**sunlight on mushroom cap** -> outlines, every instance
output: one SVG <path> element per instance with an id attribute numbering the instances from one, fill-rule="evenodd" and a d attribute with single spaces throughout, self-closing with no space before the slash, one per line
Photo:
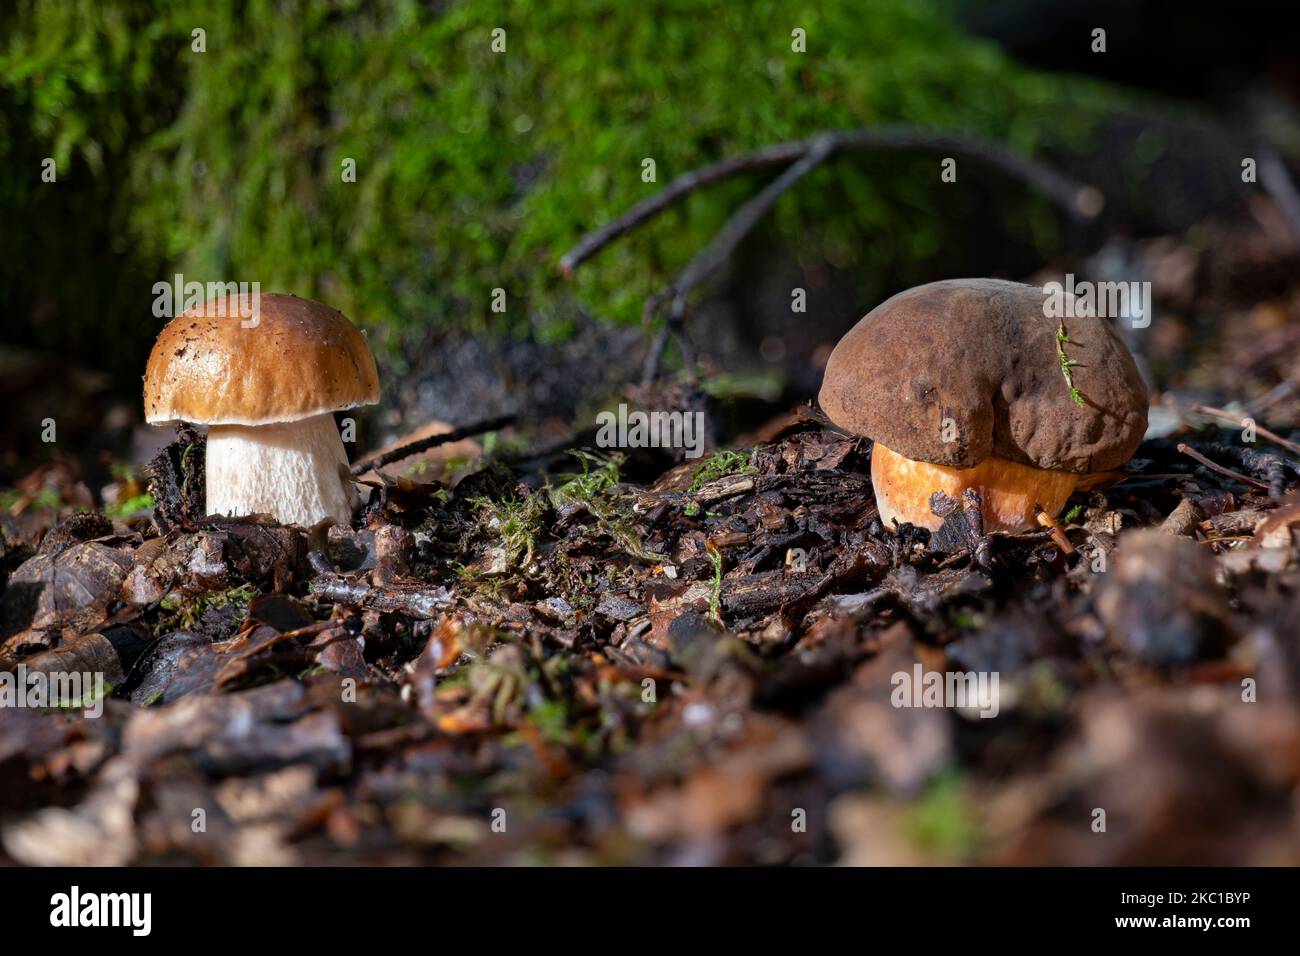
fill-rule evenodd
<path id="1" fill-rule="evenodd" d="M 149 358 L 144 383 L 145 419 L 154 424 L 181 420 L 210 426 L 206 462 L 207 508 L 210 513 L 239 516 L 267 512 L 283 523 L 311 525 L 328 516 L 340 524 L 349 524 L 356 497 L 345 452 L 331 412 L 375 403 L 379 396 L 378 372 L 364 334 L 335 309 L 291 295 L 261 294 L 255 315 L 217 298 L 174 319 L 162 330 Z"/>
<path id="2" fill-rule="evenodd" d="M 1076 404 L 1062 375 L 1057 343 L 1058 320 L 1047 315 L 1042 288 L 994 279 L 960 279 L 932 283 L 898 294 L 873 310 L 842 338 L 829 358 L 818 402 L 835 425 L 874 439 L 873 481 L 882 518 L 936 529 L 942 523 L 929 507 L 930 496 L 939 490 L 955 498 L 970 487 L 984 498 L 984 531 L 1017 531 L 1032 527 L 1037 508 L 1055 516 L 1075 485 L 1067 477 L 1117 468 L 1130 458 L 1145 434 L 1148 395 L 1131 356 L 1105 318 L 1081 317 L 1068 319 L 1072 381 L 1084 403 Z"/>

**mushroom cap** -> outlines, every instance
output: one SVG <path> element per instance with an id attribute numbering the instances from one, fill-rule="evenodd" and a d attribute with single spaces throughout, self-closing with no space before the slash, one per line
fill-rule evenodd
<path id="1" fill-rule="evenodd" d="M 203 424 L 258 425 L 302 420 L 319 414 L 378 402 L 379 386 L 376 365 L 364 334 L 336 309 L 288 294 L 260 293 L 258 324 L 245 328 L 237 296 L 225 310 L 223 297 L 216 298 L 173 319 L 161 332 L 151 352 L 144 377 L 144 403 L 147 423 L 156 424 L 179 420 Z"/>
<path id="2" fill-rule="evenodd" d="M 931 283 L 897 294 L 864 316 L 838 343 L 827 363 L 818 403 L 836 426 L 870 437 L 910 459 L 968 469 L 993 456 L 1039 468 L 1084 473 L 1113 469 L 1128 461 L 1144 437 L 1147 422 L 1148 396 L 1131 355 L 1104 317 L 1064 317 L 1068 342 L 1063 346 L 1085 406 L 1075 405 L 1064 379 L 1056 339 L 1061 319 L 1047 315 L 1045 292 L 1040 287 L 993 279 L 959 279 Z"/>

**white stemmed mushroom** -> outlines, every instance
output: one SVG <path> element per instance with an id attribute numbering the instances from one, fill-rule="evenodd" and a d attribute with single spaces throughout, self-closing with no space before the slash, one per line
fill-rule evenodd
<path id="1" fill-rule="evenodd" d="M 281 522 L 309 527 L 328 517 L 345 527 L 351 520 L 357 494 L 332 412 L 377 402 L 380 393 L 376 365 L 363 333 L 338 311 L 294 295 L 261 294 L 257 322 L 242 318 L 232 299 L 230 309 L 219 298 L 177 317 L 162 330 L 150 356 L 144 380 L 145 419 L 152 424 L 184 421 L 208 426 L 206 457 L 206 504 L 208 513 L 235 516 L 268 513 Z"/>

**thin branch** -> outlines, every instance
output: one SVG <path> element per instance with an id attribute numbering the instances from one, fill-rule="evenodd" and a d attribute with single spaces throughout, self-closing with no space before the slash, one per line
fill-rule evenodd
<path id="1" fill-rule="evenodd" d="M 657 377 L 663 351 L 670 333 L 677 339 L 685 368 L 691 377 L 694 373 L 694 353 L 684 325 L 687 293 L 725 262 L 744 238 L 783 194 L 826 159 L 835 149 L 835 137 L 827 134 L 811 140 L 809 149 L 780 175 L 744 204 L 733 214 L 705 248 L 696 254 L 673 282 L 665 289 L 648 297 L 644 310 L 645 318 L 650 318 L 665 299 L 671 299 L 668 321 L 653 342 L 644 364 L 642 382 L 646 386 Z"/>
<path id="2" fill-rule="evenodd" d="M 864 149 L 930 149 L 974 157 L 1025 182 L 1076 218 L 1092 218 L 1100 212 L 1104 200 L 1100 192 L 997 144 L 977 139 L 899 127 L 825 132 L 800 141 L 779 144 L 719 162 L 682 175 L 620 217 L 584 237 L 560 259 L 559 270 L 566 277 L 606 245 L 649 220 L 691 192 L 723 178 L 776 165 L 788 165 L 787 169 L 735 212 L 705 248 L 694 256 L 683 271 L 665 288 L 647 297 L 643 315 L 648 322 L 666 301 L 671 303 L 666 323 L 654 337 L 644 362 L 642 380 L 645 385 L 657 378 L 664 350 L 670 337 L 677 339 L 689 374 L 693 369 L 693 350 L 684 323 L 688 293 L 723 264 L 782 194 L 837 151 Z"/>
<path id="3" fill-rule="evenodd" d="M 942 134 L 906 127 L 889 127 L 871 130 L 847 130 L 822 133 L 803 140 L 782 143 L 723 160 L 679 176 L 658 193 L 638 203 L 623 215 L 586 235 L 560 259 L 559 270 L 565 277 L 611 242 L 648 221 L 696 189 L 742 173 L 793 163 L 826 144 L 828 154 L 847 149 L 910 149 L 943 150 L 984 161 L 1033 187 L 1075 218 L 1092 219 L 1101 211 L 1102 199 L 1100 192 L 1000 145 L 982 139 Z"/>
<path id="4" fill-rule="evenodd" d="M 456 441 L 479 434 L 498 430 L 512 424 L 517 416 L 510 414 L 475 423 L 443 433 L 420 439 L 400 446 L 390 451 L 362 459 L 351 466 L 351 474 L 355 477 L 373 469 L 377 469 L 391 463 L 440 445 Z"/>
<path id="5" fill-rule="evenodd" d="M 1088 220 L 1096 218 L 1104 206 L 1104 196 L 1096 187 L 1078 181 L 1000 144 L 974 137 L 940 134 L 908 128 L 888 128 L 879 130 L 855 130 L 837 134 L 836 149 L 876 149 L 887 148 L 913 150 L 944 151 L 981 161 L 1023 182 L 1043 195 L 1073 218 Z"/>
<path id="6" fill-rule="evenodd" d="M 321 575 L 309 584 L 309 593 L 318 600 L 359 606 L 387 613 L 400 613 L 420 618 L 433 618 L 455 603 L 453 595 L 443 587 L 431 588 L 413 584 L 405 585 L 391 584 L 385 587 L 372 587 L 362 582 L 348 580 L 337 575 Z"/>
<path id="7" fill-rule="evenodd" d="M 642 386 L 648 386 L 658 378 L 660 362 L 669 337 L 673 330 L 671 324 L 665 323 L 657 331 L 652 341 L 643 364 L 642 381 Z"/>
<path id="8" fill-rule="evenodd" d="M 1212 471 L 1241 483 L 1251 485 L 1264 490 L 1269 491 L 1268 484 L 1251 477 L 1233 471 L 1216 463 L 1185 444 L 1181 443 L 1177 447 L 1178 452 L 1190 457 Z"/>
<path id="9" fill-rule="evenodd" d="M 697 253 L 664 293 L 680 300 L 691 290 L 725 262 L 744 238 L 784 193 L 824 161 L 836 148 L 835 140 L 829 136 L 815 139 L 806 153 L 734 213 L 704 249 Z"/>
<path id="10" fill-rule="evenodd" d="M 1048 530 L 1051 538 L 1064 555 L 1069 556 L 1074 554 L 1076 550 L 1066 535 L 1058 521 L 1040 505 L 1035 503 L 1034 507 L 1038 524 Z"/>
<path id="11" fill-rule="evenodd" d="M 1266 411 L 1292 395 L 1295 390 L 1295 385 L 1290 379 L 1286 379 L 1276 385 L 1267 392 L 1246 403 L 1245 408 L 1250 415 L 1255 415 Z"/>
<path id="12" fill-rule="evenodd" d="M 559 270 L 566 279 L 580 265 L 609 243 L 654 217 L 696 189 L 739 174 L 793 162 L 807 150 L 806 141 L 795 141 L 776 145 L 728 159 L 682 174 L 657 193 L 638 203 L 623 215 L 586 235 L 560 259 Z"/>
<path id="13" fill-rule="evenodd" d="M 1233 423 L 1244 429 L 1250 423 L 1257 434 L 1274 443 L 1295 453 L 1300 453 L 1300 445 L 1278 435 L 1267 428 L 1251 420 L 1214 407 L 1198 404 L 1193 407 L 1193 411 Z"/>

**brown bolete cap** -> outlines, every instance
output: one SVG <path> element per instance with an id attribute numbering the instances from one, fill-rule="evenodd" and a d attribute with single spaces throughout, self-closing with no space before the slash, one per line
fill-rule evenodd
<path id="1" fill-rule="evenodd" d="M 160 333 L 149 358 L 143 384 L 146 421 L 156 423 L 180 420 L 205 424 L 258 425 L 297 421 L 323 413 L 377 402 L 380 394 L 376 365 L 363 333 L 340 312 L 319 303 L 287 294 L 261 293 L 256 324 L 250 327 L 248 300 L 232 296 L 227 310 L 223 299 L 214 299 L 173 319 Z"/>
<path id="2" fill-rule="evenodd" d="M 960 279 L 930 283 L 895 295 L 860 320 L 834 348 L 827 365 L 818 403 L 836 426 L 867 436 L 910 459 L 967 469 L 992 456 L 1044 469 L 1087 473 L 1117 468 L 1132 457 L 1147 428 L 1148 396 L 1132 357 L 1104 317 L 1049 317 L 1041 287 L 993 279 Z M 1063 375 L 1056 334 L 1063 320 L 1068 340 L 1062 347 L 1068 359 L 1078 362 L 1069 369 L 1084 406 L 1075 404 Z M 952 420 L 945 436 L 944 419 Z"/>

